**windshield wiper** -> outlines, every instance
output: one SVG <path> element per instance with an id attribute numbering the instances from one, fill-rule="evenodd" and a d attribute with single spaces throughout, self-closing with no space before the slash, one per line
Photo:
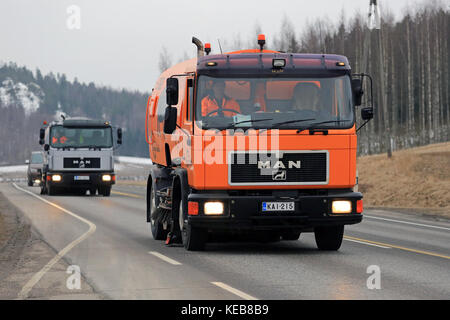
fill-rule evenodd
<path id="1" fill-rule="evenodd" d="M 245 123 L 252 122 L 261 122 L 265 121 L 274 120 L 271 118 L 266 118 L 268 119 L 263 119 L 251 120 L 247 120 L 238 122 L 233 124 L 233 126 L 234 126 Z"/>
<path id="2" fill-rule="evenodd" d="M 273 127 L 277 126 L 282 125 L 288 124 L 301 122 L 312 121 L 317 120 L 315 119 L 296 119 L 298 120 L 293 120 L 277 123 L 273 124 Z"/>
<path id="3" fill-rule="evenodd" d="M 237 125 L 250 122 L 255 122 L 253 123 L 267 121 L 273 120 L 272 118 L 268 118 L 266 119 L 249 120 L 242 121 L 235 123 L 228 127 L 224 129 L 222 129 L 222 131 L 225 130 L 232 129 L 236 128 L 236 124 Z"/>
<path id="4" fill-rule="evenodd" d="M 297 132 L 298 133 L 300 133 L 306 130 L 309 130 L 314 129 L 315 126 L 323 124 L 334 123 L 339 123 L 353 121 L 351 120 L 328 120 L 330 121 L 325 121 L 314 123 L 307 127 L 299 129 Z"/>

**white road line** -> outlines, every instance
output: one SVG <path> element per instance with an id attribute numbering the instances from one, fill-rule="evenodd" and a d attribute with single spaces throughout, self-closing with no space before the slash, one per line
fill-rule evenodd
<path id="1" fill-rule="evenodd" d="M 219 287 L 236 295 L 244 299 L 245 300 L 258 300 L 258 299 L 239 290 L 229 286 L 221 282 L 210 282 L 213 284 Z"/>
<path id="2" fill-rule="evenodd" d="M 158 258 L 173 265 L 182 265 L 182 264 L 166 256 L 154 251 L 147 252 L 153 255 Z"/>
<path id="3" fill-rule="evenodd" d="M 410 222 L 392 219 L 378 217 L 367 215 L 365 215 L 363 216 L 371 219 L 382 220 L 387 221 L 400 223 L 418 226 L 433 228 L 438 229 L 446 230 L 450 231 L 450 228 L 438 226 L 423 224 Z"/>
<path id="4" fill-rule="evenodd" d="M 60 206 L 45 199 L 31 192 L 20 187 L 13 183 L 13 186 L 17 189 L 26 193 L 66 213 L 72 216 L 85 223 L 89 226 L 89 230 L 81 236 L 72 242 L 64 248 L 39 271 L 27 282 L 18 295 L 18 299 L 26 299 L 29 293 L 32 289 L 39 281 L 47 271 L 48 271 L 65 255 L 72 249 L 96 231 L 96 225 L 89 221 L 81 217 L 70 211 L 65 209 Z"/>
<path id="5" fill-rule="evenodd" d="M 344 240 L 352 242 L 354 242 L 367 245 L 372 246 L 378 247 L 386 249 L 391 249 L 391 247 L 383 246 L 370 243 L 361 241 L 354 240 L 352 239 L 348 239 L 344 238 Z"/>

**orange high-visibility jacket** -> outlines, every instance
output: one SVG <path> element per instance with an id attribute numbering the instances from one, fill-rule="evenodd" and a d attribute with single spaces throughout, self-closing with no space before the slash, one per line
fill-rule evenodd
<path id="1" fill-rule="evenodd" d="M 235 113 L 229 111 L 225 111 L 223 112 L 225 116 L 233 116 L 240 112 L 240 107 L 238 103 L 233 99 L 232 98 L 228 98 L 228 99 L 224 97 L 222 100 L 221 108 L 226 109 L 230 109 L 238 111 Z M 201 105 L 202 107 L 202 115 L 205 116 L 209 113 L 220 108 L 216 100 L 217 99 L 212 99 L 208 96 L 206 96 L 202 101 Z"/>

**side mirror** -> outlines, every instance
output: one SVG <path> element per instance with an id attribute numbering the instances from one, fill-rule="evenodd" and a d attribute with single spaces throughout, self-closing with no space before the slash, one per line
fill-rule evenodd
<path id="1" fill-rule="evenodd" d="M 175 131 L 177 123 L 176 124 L 177 118 L 177 108 L 170 106 L 166 107 L 165 113 L 164 124 L 164 133 L 167 134 L 171 134 Z"/>
<path id="2" fill-rule="evenodd" d="M 117 144 L 120 144 L 118 145 L 122 144 L 122 130 L 123 129 L 119 128 L 117 130 Z"/>
<path id="3" fill-rule="evenodd" d="M 360 106 L 362 102 L 362 97 L 364 93 L 362 86 L 362 80 L 360 79 L 352 79 L 352 90 L 353 90 L 355 106 Z"/>
<path id="4" fill-rule="evenodd" d="M 40 130 L 39 137 L 39 144 L 42 145 L 44 144 L 45 133 L 45 129 L 41 128 Z"/>
<path id="5" fill-rule="evenodd" d="M 25 160 L 25 164 L 29 164 L 30 162 L 30 160 Z"/>
<path id="6" fill-rule="evenodd" d="M 47 144 L 44 145 L 44 150 L 47 151 L 49 150 L 49 145 Z"/>
<path id="7" fill-rule="evenodd" d="M 166 82 L 166 101 L 168 106 L 178 105 L 179 91 L 179 86 L 178 79 L 176 78 L 168 78 Z"/>
<path id="8" fill-rule="evenodd" d="M 361 118 L 364 120 L 369 120 L 373 119 L 374 115 L 374 112 L 373 107 L 366 107 L 361 109 Z"/>

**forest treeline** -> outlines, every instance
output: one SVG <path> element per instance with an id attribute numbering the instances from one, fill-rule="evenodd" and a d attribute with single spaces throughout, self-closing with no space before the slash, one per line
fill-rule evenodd
<path id="1" fill-rule="evenodd" d="M 449 107 L 450 77 L 449 71 L 450 57 L 448 53 L 450 42 L 450 14 L 448 6 L 436 1 L 428 1 L 414 7 L 406 8 L 403 16 L 399 21 L 395 21 L 392 14 L 386 11 L 382 13 L 381 26 L 380 30 L 369 30 L 367 26 L 368 16 L 359 14 L 347 20 L 343 17 L 337 25 L 332 25 L 322 18 L 308 25 L 299 35 L 293 28 L 289 20 L 285 19 L 278 37 L 274 42 L 278 49 L 289 52 L 329 53 L 340 54 L 347 56 L 354 72 L 371 74 L 374 81 L 374 97 L 375 119 L 360 131 L 359 154 L 371 154 L 450 140 L 450 111 Z M 368 105 L 369 89 L 366 85 L 365 105 Z"/>
<path id="2" fill-rule="evenodd" d="M 136 91 L 120 90 L 97 86 L 93 83 L 81 83 L 76 79 L 69 82 L 64 74 L 56 74 L 50 73 L 44 76 L 38 69 L 34 72 L 24 67 L 20 67 L 13 63 L 8 63 L 0 67 L 0 137 L 2 138 L 0 150 L 0 164 L 10 164 L 19 163 L 29 158 L 29 152 L 33 150 L 40 150 L 41 146 L 38 143 L 38 133 L 43 121 L 53 121 L 61 111 L 70 116 L 82 116 L 97 119 L 103 119 L 111 121 L 113 126 L 122 127 L 124 132 L 124 144 L 117 150 L 117 154 L 141 156 L 146 156 L 146 145 L 144 131 L 145 108 L 149 94 Z M 27 112 L 27 95 L 23 93 L 22 86 L 26 92 L 39 98 L 39 108 L 34 112 Z M 4 87 L 7 82 L 16 86 Z"/>

